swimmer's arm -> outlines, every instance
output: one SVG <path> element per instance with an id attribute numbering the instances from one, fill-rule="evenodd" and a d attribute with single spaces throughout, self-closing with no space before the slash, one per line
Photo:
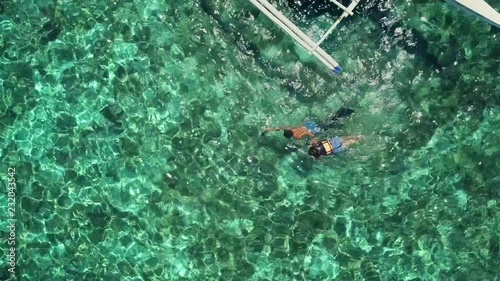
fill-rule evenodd
<path id="1" fill-rule="evenodd" d="M 304 135 L 307 136 L 312 137 L 310 138 L 316 139 L 314 134 L 312 132 L 308 131 L 306 131 Z"/>
<path id="2" fill-rule="evenodd" d="M 297 135 L 298 134 L 294 134 L 294 138 L 298 140 L 299 140 L 305 137 L 310 137 L 314 138 L 315 136 L 314 134 L 309 131 L 302 131 Z"/>

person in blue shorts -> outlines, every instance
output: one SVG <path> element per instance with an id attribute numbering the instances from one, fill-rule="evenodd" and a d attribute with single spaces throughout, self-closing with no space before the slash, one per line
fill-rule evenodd
<path id="1" fill-rule="evenodd" d="M 314 138 L 316 134 L 319 134 L 324 132 L 329 128 L 333 127 L 337 125 L 340 118 L 345 117 L 353 113 L 354 110 L 347 108 L 341 107 L 336 113 L 329 121 L 327 124 L 319 124 L 311 121 L 305 122 L 303 126 L 293 127 L 286 127 L 268 128 L 264 130 L 261 134 L 263 137 L 267 132 L 274 131 L 284 131 L 283 135 L 287 138 L 293 138 L 298 140 L 306 137 L 310 137 Z"/>
<path id="2" fill-rule="evenodd" d="M 318 139 L 314 138 L 308 151 L 308 154 L 316 159 L 321 158 L 319 157 L 326 156 L 335 155 L 343 152 L 350 146 L 356 143 L 364 137 L 360 135 L 359 136 L 333 137 L 335 138 L 326 139 L 318 142 Z"/>

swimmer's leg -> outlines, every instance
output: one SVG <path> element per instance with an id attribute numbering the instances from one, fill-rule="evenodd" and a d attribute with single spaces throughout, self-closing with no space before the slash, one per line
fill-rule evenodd
<path id="1" fill-rule="evenodd" d="M 325 122 L 326 123 L 321 124 L 325 129 L 332 128 L 340 129 L 343 125 L 341 118 L 347 117 L 356 111 L 353 111 L 355 110 L 349 108 L 341 107 L 332 117 Z"/>
<path id="2" fill-rule="evenodd" d="M 331 119 L 332 120 L 336 120 L 340 118 L 346 117 L 350 115 L 355 112 L 354 110 L 349 108 L 343 107 L 341 107 L 335 114 Z"/>
<path id="3" fill-rule="evenodd" d="M 345 147 L 343 148 L 347 148 L 352 145 L 364 139 L 364 136 L 360 135 L 356 136 L 348 136 L 342 137 L 342 145 Z"/>

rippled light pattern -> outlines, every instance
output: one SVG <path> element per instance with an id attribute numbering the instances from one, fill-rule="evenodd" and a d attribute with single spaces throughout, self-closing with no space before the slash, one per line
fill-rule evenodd
<path id="1" fill-rule="evenodd" d="M 413 281 L 436 280 L 499 280 L 500 186 L 499 168 L 500 118 L 500 32 L 441 1 L 406 1 L 368 2 L 321 46 L 343 65 L 343 74 L 334 76 L 247 1 L 239 0 L 160 1 L 0 0 L 0 139 L 3 183 L 9 166 L 17 169 L 17 273 L 11 277 L 6 259 L 0 264 L 0 280 L 135 280 L 224 280 L 261 281 L 318 280 Z M 307 141 L 291 143 L 277 132 L 260 137 L 263 127 L 299 125 L 308 120 L 324 121 L 343 105 L 357 111 L 341 125 L 320 137 L 364 134 L 365 140 L 342 156 L 315 162 L 307 156 Z M 289 0 L 274 3 L 316 41 L 330 26 L 336 13 L 309 6 L 300 7 Z M 1 240 L 8 239 L 7 191 L 0 192 Z M 2 256 L 7 257 L 8 245 L 2 241 Z M 487 1 L 500 11 L 500 0 Z"/>

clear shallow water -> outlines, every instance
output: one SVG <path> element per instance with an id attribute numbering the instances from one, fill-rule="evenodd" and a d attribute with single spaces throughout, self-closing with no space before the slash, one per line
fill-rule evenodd
<path id="1" fill-rule="evenodd" d="M 345 24 L 324 46 L 343 66 L 344 74 L 334 78 L 245 1 L 182 2 L 85 2 L 3 1 L 0 73 L 2 96 L 0 122 L 3 170 L 16 167 L 18 280 L 294 280 L 497 280 L 499 273 L 499 196 L 498 157 L 500 45 L 498 31 L 440 2 L 407 3 L 402 0 L 380 4 L 387 17 L 378 21 L 371 10 Z M 367 140 L 342 157 L 313 163 L 305 154 L 306 142 L 298 142 L 298 152 L 286 150 L 287 141 L 277 134 L 261 138 L 259 134 L 263 127 L 299 124 L 308 119 L 324 120 L 345 103 L 357 111 L 337 135 L 364 134 Z M 332 23 L 325 15 L 307 21 L 289 7 L 279 6 L 315 39 Z M 417 44 L 417 51 L 408 47 L 420 36 L 427 45 Z M 2 263 L 2 280 L 8 280 L 8 263 Z M 3 219 L 2 235 L 8 237 L 8 223 Z M 0 195 L 2 206 L 7 206 L 7 191 Z M 500 1 L 488 2 L 500 10 Z M 8 217 L 7 208 L 2 207 L 2 217 Z"/>

